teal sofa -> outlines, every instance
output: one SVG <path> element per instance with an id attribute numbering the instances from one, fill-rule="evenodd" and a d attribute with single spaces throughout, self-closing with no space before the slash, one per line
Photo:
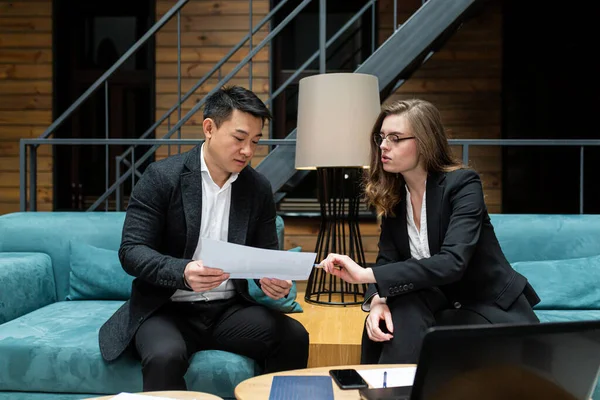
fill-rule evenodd
<path id="1" fill-rule="evenodd" d="M 533 309 L 542 323 L 560 321 L 600 320 L 600 215 L 515 215 L 497 214 L 490 216 L 501 246 L 507 258 L 513 267 L 527 278 L 537 292 L 541 300 Z M 600 379 L 597 383 L 592 399 L 600 399 Z"/>
<path id="2" fill-rule="evenodd" d="M 533 308 L 541 322 L 587 320 L 600 320 L 600 215 L 515 215 L 498 214 L 490 216 L 501 246 L 508 260 L 515 269 L 526 277 L 538 293 L 541 302 Z"/>
<path id="3" fill-rule="evenodd" d="M 101 262 L 108 252 L 115 258 L 120 242 L 125 212 L 35 212 L 31 213 L 16 213 L 0 216 L 0 400 L 53 400 L 80 399 L 124 392 L 138 392 L 142 390 L 141 364 L 129 353 L 115 361 L 107 364 L 101 357 L 98 344 L 98 332 L 101 325 L 112 315 L 128 296 L 130 289 L 126 274 L 118 279 L 103 273 Z M 252 359 L 222 351 L 202 351 L 194 355 L 186 379 L 190 390 L 212 393 L 224 398 L 234 398 L 234 388 L 238 383 L 259 373 L 258 367 Z M 279 243 L 283 243 L 283 220 L 278 216 L 277 223 Z M 84 260 L 94 282 L 81 275 Z M 70 267 L 77 262 L 78 274 L 74 274 Z M 114 285 L 114 290 L 107 290 L 107 285 Z"/>
<path id="4" fill-rule="evenodd" d="M 94 246 L 101 249 L 90 254 L 90 270 L 103 268 L 96 260 L 102 256 L 102 249 L 116 250 L 119 246 L 124 213 L 50 213 L 17 213 L 0 216 L 0 400 L 79 399 L 124 391 L 135 392 L 142 389 L 140 365 L 131 355 L 126 355 L 113 363 L 105 363 L 100 357 L 97 334 L 102 324 L 124 301 L 110 298 L 123 296 L 123 287 L 107 292 L 105 286 L 110 283 L 110 276 L 97 276 L 99 286 L 105 287 L 96 300 L 65 300 L 69 298 L 91 297 L 95 289 L 82 284 L 82 277 L 71 270 L 71 265 L 81 267 L 82 247 L 74 254 L 74 243 Z M 600 215 L 496 215 L 492 219 L 502 247 L 511 263 L 531 281 L 542 300 L 534 309 L 542 322 L 600 319 Z M 259 373 L 254 361 L 238 355 L 216 351 L 204 351 L 195 355 L 186 378 L 190 389 L 212 393 L 225 398 L 232 398 L 236 383 Z M 278 218 L 279 240 L 283 243 L 283 222 Z"/>

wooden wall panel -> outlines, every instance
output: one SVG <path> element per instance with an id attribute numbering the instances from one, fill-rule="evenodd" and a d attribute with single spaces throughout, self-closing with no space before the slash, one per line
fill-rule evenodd
<path id="1" fill-rule="evenodd" d="M 219 1 L 211 0 L 192 0 L 182 9 L 181 18 L 181 94 L 185 94 L 221 60 L 248 32 L 250 23 L 249 10 L 249 2 L 240 0 Z M 172 19 L 158 34 L 156 41 L 156 120 L 160 119 L 177 101 L 178 84 L 177 75 L 177 30 L 176 19 Z M 221 79 L 230 73 L 249 52 L 248 42 L 241 48 L 192 95 L 182 106 L 181 116 L 185 116 Z M 268 64 L 269 50 L 267 45 L 253 58 L 252 71 L 252 88 L 264 101 L 268 97 L 269 87 L 269 68 Z M 203 138 L 202 125 L 202 111 L 201 109 L 181 128 L 181 137 L 188 139 Z M 254 26 L 263 19 L 269 10 L 269 0 L 254 0 L 252 6 L 253 22 Z M 250 67 L 246 64 L 227 84 L 234 84 L 249 88 Z M 162 146 L 158 149 L 156 158 L 161 159 L 178 151 L 177 146 Z M 157 19 L 172 7 L 173 1 L 157 0 Z M 264 28 L 258 31 L 253 37 L 254 47 L 268 35 L 267 23 Z M 168 121 L 156 129 L 156 138 L 163 137 L 168 131 Z M 265 155 L 262 150 L 257 152 L 251 164 L 256 165 Z M 171 127 L 177 122 L 177 110 L 171 116 Z M 266 138 L 268 134 L 268 125 L 263 132 Z M 186 151 L 191 147 L 183 146 L 180 151 Z"/>
<path id="2" fill-rule="evenodd" d="M 500 2 L 490 2 L 480 15 L 468 21 L 450 38 L 448 42 L 423 65 L 393 94 L 386 101 L 418 97 L 430 101 L 440 109 L 444 123 L 451 138 L 460 139 L 482 138 L 493 139 L 501 137 L 501 93 L 502 37 L 501 30 L 502 18 Z M 500 148 L 475 146 L 469 148 L 469 163 L 481 174 L 488 211 L 496 213 L 501 212 L 502 184 L 502 161 Z M 314 251 L 319 225 L 318 219 L 298 218 L 285 218 L 285 248 L 289 249 L 301 245 L 305 251 Z M 361 232 L 367 262 L 375 262 L 379 232 L 379 222 L 361 222 Z M 393 0 L 382 0 L 378 2 L 380 23 L 379 44 L 388 38 L 393 29 Z M 406 0 L 398 2 L 398 24 L 403 23 L 421 4 L 421 0 Z M 462 157 L 462 147 L 453 145 L 453 150 L 457 156 Z"/>
<path id="3" fill-rule="evenodd" d="M 3 0 L 0 4 L 0 14 L 4 17 L 46 17 L 51 18 L 52 12 L 52 1 L 7 1 Z"/>
<path id="4" fill-rule="evenodd" d="M 181 70 L 182 78 L 193 78 L 198 79 L 202 78 L 213 69 L 214 64 L 204 63 L 182 63 Z M 177 63 L 161 63 L 157 65 L 157 75 L 163 78 L 177 78 Z M 252 65 L 253 78 L 269 78 L 269 67 L 267 61 L 259 62 L 254 61 Z M 221 67 L 221 76 L 225 76 L 237 66 L 237 63 L 232 62 L 228 62 Z M 240 70 L 240 74 L 243 74 L 247 77 L 249 73 L 249 66 L 247 65 Z M 164 98 L 157 99 L 157 103 L 163 102 Z M 169 101 L 169 104 L 174 104 L 174 101 Z"/>
<path id="5" fill-rule="evenodd" d="M 19 211 L 19 139 L 24 138 L 36 138 L 52 123 L 52 1 L 16 1 L 0 0 L 0 214 Z M 52 160 L 51 149 L 47 146 L 40 146 L 38 150 L 38 187 L 37 192 L 38 210 L 50 210 L 52 206 Z"/>
<path id="6" fill-rule="evenodd" d="M 0 48 L 0 64 L 7 64 L 11 63 L 20 64 L 34 64 L 39 65 L 52 63 L 52 49 L 36 49 L 4 48 Z M 47 34 L 51 34 L 50 30 Z"/>
<path id="7" fill-rule="evenodd" d="M 249 16 L 248 1 L 225 0 L 213 1 L 193 1 L 186 5 L 186 14 L 183 18 L 222 16 Z M 264 1 L 258 0 L 253 2 L 253 14 L 267 14 L 269 11 L 269 1 Z M 165 0 L 157 2 L 157 14 L 161 15 L 167 12 L 171 7 L 174 2 Z"/>
<path id="8" fill-rule="evenodd" d="M 39 17 L 27 16 L 23 17 L 15 16 L 9 17 L 4 14 L 0 14 L 0 32 L 34 32 L 32 33 L 41 32 L 50 32 L 52 29 L 52 22 L 50 18 L 46 17 Z"/>

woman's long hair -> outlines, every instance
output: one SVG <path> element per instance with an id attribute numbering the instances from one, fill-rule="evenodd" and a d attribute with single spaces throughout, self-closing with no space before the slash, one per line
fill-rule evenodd
<path id="1" fill-rule="evenodd" d="M 373 136 L 380 135 L 382 125 L 385 118 L 390 115 L 403 115 L 407 120 L 415 138 L 420 159 L 428 173 L 433 172 L 447 172 L 465 167 L 461 161 L 452 155 L 446 134 L 439 111 L 434 105 L 429 102 L 418 99 L 391 102 L 383 105 L 380 113 L 373 127 L 370 143 L 371 147 L 370 168 L 365 177 L 365 196 L 368 204 L 375 207 L 379 216 L 394 216 L 393 209 L 400 202 L 402 190 L 405 183 L 401 175 L 384 171 L 381 159 L 381 148 L 373 141 Z"/>

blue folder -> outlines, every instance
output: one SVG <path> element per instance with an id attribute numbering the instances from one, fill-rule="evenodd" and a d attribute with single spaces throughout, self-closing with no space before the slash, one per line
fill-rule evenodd
<path id="1" fill-rule="evenodd" d="M 331 377 L 327 376 L 274 376 L 270 393 L 269 400 L 334 400 L 332 381 Z"/>

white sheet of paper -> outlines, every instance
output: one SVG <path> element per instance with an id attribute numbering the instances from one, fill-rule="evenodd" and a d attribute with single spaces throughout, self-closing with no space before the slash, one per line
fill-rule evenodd
<path id="1" fill-rule="evenodd" d="M 214 240 L 201 237 L 200 250 L 193 258 L 202 261 L 205 266 L 220 269 L 230 274 L 230 279 L 247 279 L 274 278 L 285 280 L 307 280 L 315 261 L 316 253 L 273 250 L 262 249 Z"/>
<path id="2" fill-rule="evenodd" d="M 416 371 L 416 367 L 403 367 L 399 368 L 378 369 L 362 370 L 356 370 L 372 388 L 383 388 L 383 380 L 384 372 L 387 371 L 387 387 L 408 386 L 412 386 L 413 384 Z"/>

